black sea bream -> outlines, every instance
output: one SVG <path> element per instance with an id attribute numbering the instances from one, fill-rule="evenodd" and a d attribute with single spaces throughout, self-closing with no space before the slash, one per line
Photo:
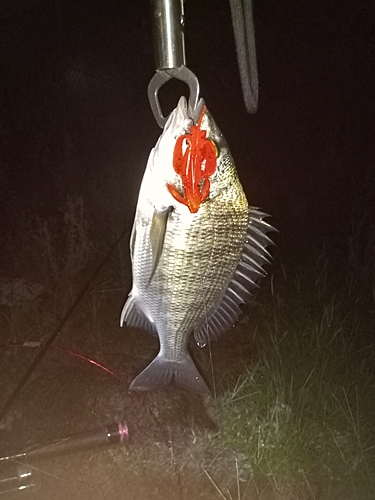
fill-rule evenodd
<path id="1" fill-rule="evenodd" d="M 250 208 L 238 177 L 233 159 L 224 138 L 201 99 L 199 106 L 201 112 L 196 126 L 188 115 L 186 99 L 182 96 L 176 108 L 171 114 L 157 143 L 150 154 L 140 190 L 130 245 L 133 277 L 133 286 L 121 315 L 121 324 L 142 328 L 158 335 L 160 343 L 159 355 L 132 382 L 130 389 L 139 391 L 150 390 L 168 385 L 173 378 L 178 386 L 200 393 L 209 393 L 209 389 L 197 369 L 188 351 L 189 336 L 192 332 L 197 343 L 201 346 L 216 338 L 233 325 L 240 315 L 240 304 L 244 302 L 265 272 L 263 268 L 269 257 L 266 246 L 273 243 L 265 234 L 274 229 L 262 219 L 267 215 L 254 208 Z"/>

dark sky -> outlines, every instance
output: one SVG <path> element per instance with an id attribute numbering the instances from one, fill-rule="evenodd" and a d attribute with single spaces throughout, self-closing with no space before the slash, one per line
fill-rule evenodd
<path id="1" fill-rule="evenodd" d="M 229 144 L 250 203 L 274 215 L 274 223 L 281 231 L 280 238 L 291 245 L 336 239 L 343 242 L 347 237 L 353 211 L 371 210 L 374 184 L 374 118 L 375 113 L 374 24 L 373 1 L 319 0 L 315 1 L 287 0 L 254 1 L 254 10 L 260 89 L 257 115 L 247 115 L 242 99 L 228 0 L 186 0 L 185 6 L 187 66 L 199 77 L 202 95 Z M 0 119 L 0 190 L 4 228 L 23 208 L 32 214 L 53 212 L 67 193 L 81 193 L 94 216 L 109 218 L 119 225 L 130 223 L 147 157 L 160 132 L 147 102 L 147 85 L 154 72 L 149 2 L 110 0 L 3 1 L 0 10 L 0 101 L 2 112 Z M 165 88 L 165 101 L 171 106 L 178 90 Z"/>

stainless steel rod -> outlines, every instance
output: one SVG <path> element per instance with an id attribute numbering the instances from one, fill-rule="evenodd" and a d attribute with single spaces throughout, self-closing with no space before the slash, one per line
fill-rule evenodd
<path id="1" fill-rule="evenodd" d="M 151 0 L 152 8 L 154 48 L 156 70 L 168 69 L 181 67 L 186 64 L 185 59 L 184 32 L 184 23 L 183 0 Z"/>

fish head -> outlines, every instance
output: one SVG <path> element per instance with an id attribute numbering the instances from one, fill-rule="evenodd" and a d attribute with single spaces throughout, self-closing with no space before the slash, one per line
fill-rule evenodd
<path id="1" fill-rule="evenodd" d="M 155 147 L 151 152 L 148 165 L 152 180 L 149 187 L 153 194 L 153 200 L 159 200 L 159 205 L 155 207 L 159 211 L 171 206 L 183 210 L 187 210 L 193 214 L 197 213 L 203 204 L 214 197 L 226 187 L 227 178 L 222 176 L 222 169 L 226 170 L 229 166 L 234 167 L 234 163 L 222 134 L 205 105 L 203 99 L 199 101 L 197 109 L 193 114 L 190 113 L 185 97 L 181 97 L 177 106 L 170 115 L 162 133 Z"/>
<path id="2" fill-rule="evenodd" d="M 187 105 L 185 97 L 181 97 L 177 106 L 169 116 L 162 132 L 155 146 L 150 153 L 140 192 L 140 198 L 148 201 L 157 212 L 162 212 L 175 205 L 175 201 L 168 190 L 167 185 L 172 185 L 179 192 L 183 192 L 183 185 L 181 177 L 176 173 L 173 167 L 173 157 L 176 141 L 190 130 L 190 128 L 194 123 L 193 118 L 188 115 L 187 110 Z"/>

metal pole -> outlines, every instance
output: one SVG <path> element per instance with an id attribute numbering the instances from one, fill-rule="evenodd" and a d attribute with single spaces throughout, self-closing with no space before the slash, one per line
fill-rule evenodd
<path id="1" fill-rule="evenodd" d="M 185 57 L 184 34 L 184 23 L 183 0 L 151 0 L 152 7 L 153 31 L 155 60 L 156 70 L 160 70 L 176 68 L 186 65 Z"/>

